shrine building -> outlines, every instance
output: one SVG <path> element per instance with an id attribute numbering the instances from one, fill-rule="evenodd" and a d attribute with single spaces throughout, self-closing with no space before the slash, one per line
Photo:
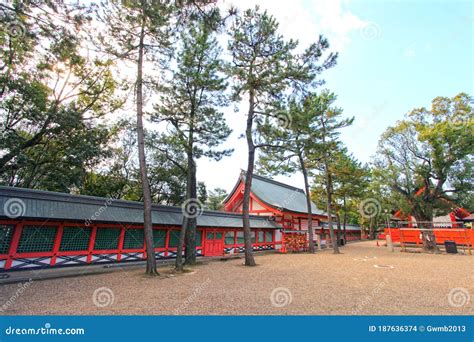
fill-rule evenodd
<path id="1" fill-rule="evenodd" d="M 0 271 L 51 267 L 123 262 L 144 260 L 146 256 L 143 225 L 143 204 L 139 202 L 10 187 L 0 186 Z M 288 251 L 289 247 L 303 250 L 307 249 L 307 219 L 305 194 L 303 190 L 263 177 L 255 175 L 252 181 L 250 211 L 253 251 Z M 196 251 L 198 256 L 222 256 L 244 252 L 244 239 L 242 223 L 242 207 L 243 187 L 245 176 L 241 175 L 232 191 L 224 201 L 222 211 L 202 210 L 197 217 Z M 152 212 L 154 250 L 157 259 L 168 259 L 176 257 L 179 235 L 183 217 L 183 208 L 153 204 Z M 327 235 L 327 228 L 323 227 L 328 217 L 312 203 L 313 225 L 317 234 Z M 352 226 L 347 226 L 347 240 L 360 239 L 360 228 Z M 301 244 L 294 246 L 295 241 Z"/>

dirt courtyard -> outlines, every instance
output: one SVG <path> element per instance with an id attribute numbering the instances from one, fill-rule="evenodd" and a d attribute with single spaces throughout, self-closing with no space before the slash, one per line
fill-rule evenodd
<path id="1" fill-rule="evenodd" d="M 314 255 L 304 254 L 274 254 L 256 255 L 257 267 L 250 268 L 242 266 L 243 259 L 210 262 L 197 265 L 188 273 L 176 276 L 168 271 L 170 267 L 159 268 L 164 275 L 158 278 L 144 277 L 142 268 L 130 267 L 111 273 L 37 281 L 31 283 L 0 285 L 0 314 L 19 315 L 27 314 L 44 315 L 84 314 L 157 315 L 189 314 L 194 315 L 302 315 L 465 315 L 474 314 L 474 256 L 464 255 L 437 255 L 402 253 L 397 249 L 392 253 L 384 247 L 376 247 L 374 241 L 352 243 L 343 248 L 341 255 L 335 255 L 327 249 Z"/>

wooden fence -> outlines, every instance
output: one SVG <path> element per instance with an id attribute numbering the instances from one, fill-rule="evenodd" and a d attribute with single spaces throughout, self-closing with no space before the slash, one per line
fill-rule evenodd
<path id="1" fill-rule="evenodd" d="M 468 248 L 470 255 L 471 253 L 471 249 L 474 245 L 474 230 L 470 229 L 451 229 L 433 229 L 437 245 L 438 244 L 443 244 L 447 241 L 453 241 L 458 245 L 463 246 Z M 390 235 L 393 243 L 400 243 L 403 249 L 408 244 L 414 245 L 420 248 L 423 244 L 422 239 L 422 233 L 423 229 L 413 228 L 384 228 L 384 234 L 380 237 L 384 237 Z"/>

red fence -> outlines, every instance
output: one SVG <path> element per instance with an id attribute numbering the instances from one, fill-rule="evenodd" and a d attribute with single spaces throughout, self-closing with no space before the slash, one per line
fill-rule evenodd
<path id="1" fill-rule="evenodd" d="M 21 220 L 0 220 L 0 271 L 7 270 L 48 267 L 53 266 L 67 266 L 145 260 L 146 254 L 143 226 L 123 224 L 105 224 L 99 223 L 88 226 L 83 223 L 67 222 L 48 222 Z M 202 227 L 196 231 L 196 252 L 198 256 L 217 255 L 217 253 L 207 253 L 206 248 L 211 245 L 205 242 L 213 241 L 218 243 L 220 250 L 219 255 L 244 252 L 243 230 L 239 229 L 225 228 L 210 228 Z M 179 227 L 167 226 L 155 226 L 153 230 L 153 241 L 155 254 L 157 259 L 176 258 L 179 237 Z M 253 249 L 257 251 L 266 250 L 274 250 L 282 241 L 276 241 L 275 231 L 271 230 L 252 229 L 252 239 Z"/>
<path id="2" fill-rule="evenodd" d="M 474 246 L 474 231 L 470 229 L 433 229 L 437 244 L 444 244 L 445 241 L 453 241 L 460 245 L 470 246 Z M 383 236 L 390 235 L 392 239 L 392 242 L 407 243 L 412 243 L 418 245 L 422 245 L 421 232 L 418 228 L 385 228 Z"/>

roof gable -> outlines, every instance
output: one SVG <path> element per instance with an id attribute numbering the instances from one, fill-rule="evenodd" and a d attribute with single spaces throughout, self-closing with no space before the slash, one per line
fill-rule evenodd
<path id="1" fill-rule="evenodd" d="M 251 190 L 254 196 L 266 204 L 276 209 L 299 213 L 307 213 L 306 195 L 304 190 L 258 175 L 254 174 L 252 178 L 252 185 Z M 225 203 L 231 198 L 239 186 L 240 183 L 245 181 L 245 172 L 242 172 L 236 185 L 224 202 Z M 317 208 L 315 204 L 311 202 L 311 207 L 313 215 L 319 215 L 326 216 L 325 212 Z"/>

